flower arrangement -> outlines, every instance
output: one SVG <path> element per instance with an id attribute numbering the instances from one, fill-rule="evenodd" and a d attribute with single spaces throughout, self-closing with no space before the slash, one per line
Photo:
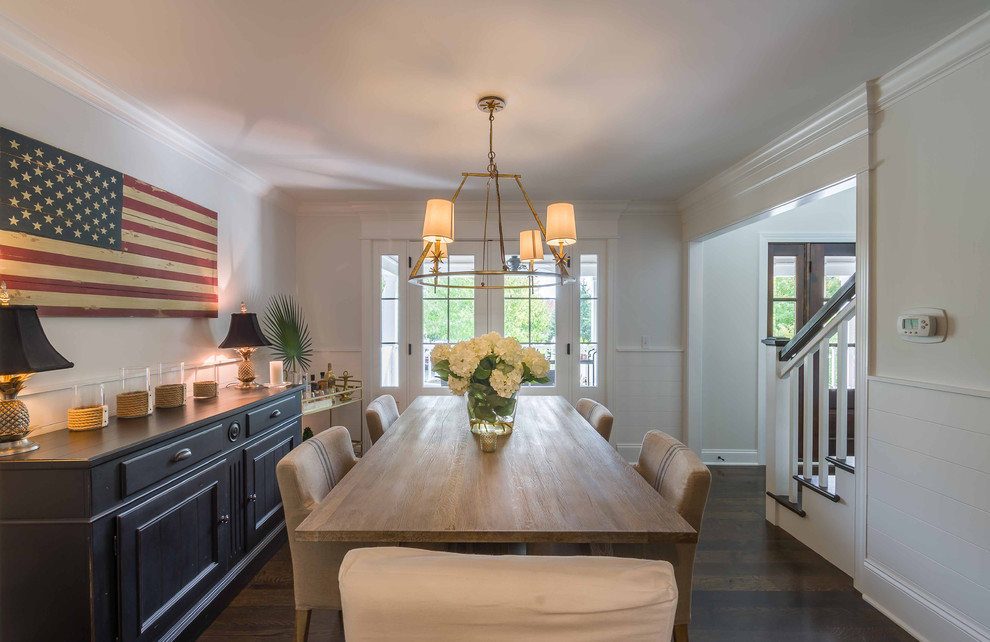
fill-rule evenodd
<path id="1" fill-rule="evenodd" d="M 447 382 L 452 393 L 459 396 L 467 394 L 469 412 L 473 431 L 478 432 L 482 427 L 487 431 L 498 428 L 511 432 L 516 403 L 516 395 L 523 383 L 549 383 L 550 363 L 540 351 L 531 347 L 523 348 L 518 340 L 493 332 L 451 346 L 443 344 L 435 346 L 431 354 L 432 369 L 443 381 Z"/>

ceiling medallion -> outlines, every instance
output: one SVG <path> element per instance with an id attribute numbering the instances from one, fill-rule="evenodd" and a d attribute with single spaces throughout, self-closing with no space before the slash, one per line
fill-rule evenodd
<path id="1" fill-rule="evenodd" d="M 409 282 L 423 286 L 463 289 L 508 289 L 555 286 L 575 282 L 567 270 L 568 256 L 563 248 L 577 242 L 574 208 L 571 203 L 553 203 L 547 207 L 547 223 L 545 227 L 521 184 L 521 175 L 499 173 L 493 149 L 493 131 L 494 115 L 505 108 L 505 100 L 496 96 L 486 96 L 478 100 L 478 109 L 489 114 L 489 147 L 487 172 L 481 173 L 463 172 L 460 184 L 451 199 L 431 199 L 427 202 L 423 231 L 424 247 L 409 276 Z M 500 269 L 489 269 L 487 243 L 484 244 L 481 269 L 468 271 L 445 271 L 441 268 L 448 257 L 447 244 L 454 242 L 454 204 L 467 178 L 487 178 L 483 238 L 487 239 L 487 232 L 492 186 L 495 193 L 500 255 Z M 539 228 L 520 232 L 520 252 L 518 261 L 506 258 L 502 221 L 500 179 L 515 180 Z M 535 263 L 544 259 L 543 245 L 545 241 L 554 259 L 555 270 L 536 268 Z M 472 285 L 460 285 L 468 279 L 450 279 L 445 277 L 474 277 Z M 530 278 L 506 284 L 505 276 Z M 433 265 L 427 271 L 419 272 L 428 258 Z"/>

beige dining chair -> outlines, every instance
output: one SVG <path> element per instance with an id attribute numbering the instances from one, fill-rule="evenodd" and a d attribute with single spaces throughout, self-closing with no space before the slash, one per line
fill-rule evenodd
<path id="1" fill-rule="evenodd" d="M 591 399 L 585 398 L 577 400 L 576 409 L 589 424 L 607 441 L 609 442 L 614 418 L 611 412 L 602 404 Z"/>
<path id="2" fill-rule="evenodd" d="M 383 436 L 385 431 L 398 419 L 399 413 L 397 405 L 394 398 L 390 395 L 385 394 L 379 397 L 368 404 L 365 414 L 369 433 L 372 444 L 374 444 Z"/>
<path id="3" fill-rule="evenodd" d="M 345 554 L 355 546 L 329 542 L 310 542 L 297 540 L 295 530 L 357 462 L 354 452 L 349 431 L 344 426 L 335 426 L 315 435 L 287 454 L 277 463 L 276 472 L 284 509 L 292 563 L 296 612 L 295 625 L 295 639 L 300 642 L 307 639 L 312 609 L 340 610 L 341 606 L 338 572 Z"/>
<path id="4" fill-rule="evenodd" d="M 662 641 L 670 640 L 678 596 L 672 567 L 668 562 L 600 557 L 552 557 L 468 555 L 388 547 L 351 550 L 345 557 L 339 572 L 345 636 L 348 642 L 391 640 L 429 640 L 433 642 L 477 642 L 513 640 L 537 640 L 541 642 Z"/>
<path id="5" fill-rule="evenodd" d="M 687 446 L 657 429 L 648 432 L 644 438 L 638 463 L 633 467 L 700 535 L 703 516 L 711 484 L 711 472 Z M 674 634 L 676 642 L 688 642 L 688 628 L 691 618 L 691 594 L 696 543 L 675 544 L 614 544 L 611 548 L 612 554 L 619 557 L 660 560 L 666 560 L 673 565 L 680 597 L 675 618 Z"/>

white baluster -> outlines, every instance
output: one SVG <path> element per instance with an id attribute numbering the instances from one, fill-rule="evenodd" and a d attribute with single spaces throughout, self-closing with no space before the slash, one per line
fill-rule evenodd
<path id="1" fill-rule="evenodd" d="M 788 458 L 789 472 L 788 476 L 789 482 L 789 501 L 796 504 L 798 500 L 798 485 L 793 476 L 797 473 L 799 436 L 798 432 L 800 405 L 799 369 L 793 369 L 788 376 L 788 381 L 790 401 L 789 410 L 789 422 L 790 438 Z"/>
<path id="2" fill-rule="evenodd" d="M 828 463 L 826 459 L 828 455 L 829 431 L 829 373 L 829 336 L 820 343 L 818 351 L 819 355 L 819 414 L 818 443 L 819 455 L 818 459 L 819 487 L 824 489 L 828 488 Z"/>
<path id="3" fill-rule="evenodd" d="M 814 378 L 814 353 L 812 352 L 805 357 L 803 368 L 804 384 L 804 395 L 803 404 L 804 408 L 803 425 L 804 436 L 803 441 L 803 469 L 802 476 L 809 481 L 813 473 L 814 415 L 814 388 L 813 384 Z"/>
<path id="4" fill-rule="evenodd" d="M 844 322 L 839 325 L 837 336 L 837 392 L 836 415 L 836 449 L 835 456 L 841 460 L 847 458 L 848 398 L 848 322 Z"/>

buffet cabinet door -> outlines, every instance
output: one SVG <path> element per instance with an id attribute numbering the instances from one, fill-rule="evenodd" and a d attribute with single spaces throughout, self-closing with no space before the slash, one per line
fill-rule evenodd
<path id="1" fill-rule="evenodd" d="M 248 549 L 252 548 L 283 520 L 282 503 L 276 475 L 276 466 L 281 459 L 301 442 L 301 422 L 297 419 L 279 428 L 271 435 L 244 449 L 245 476 L 247 500 L 246 521 L 246 530 Z"/>
<path id="2" fill-rule="evenodd" d="M 227 570 L 230 519 L 227 468 L 225 460 L 219 461 L 175 486 L 160 493 L 117 517 L 118 522 L 120 627 L 122 641 L 159 639 L 211 588 L 223 577 Z"/>

